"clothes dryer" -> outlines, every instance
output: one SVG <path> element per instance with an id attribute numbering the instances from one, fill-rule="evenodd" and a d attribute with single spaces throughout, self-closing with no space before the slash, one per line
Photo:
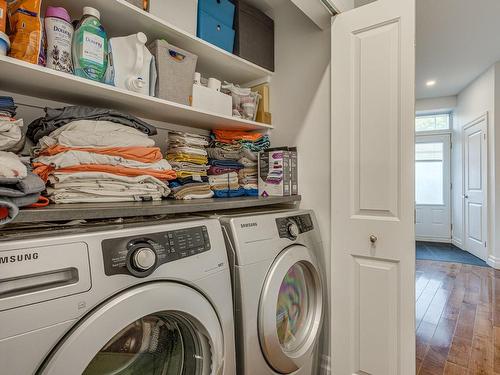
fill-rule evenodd
<path id="1" fill-rule="evenodd" d="M 219 223 L 216 219 L 191 220 L 156 222 L 150 225 L 124 225 L 111 227 L 78 229 L 56 234 L 27 235 L 22 238 L 4 238 L 0 243 L 0 361 L 2 374 L 87 375 L 177 374 L 181 375 L 235 375 L 234 330 L 230 274 L 224 241 Z"/>
<path id="2" fill-rule="evenodd" d="M 325 268 L 321 261 L 324 257 L 322 243 L 313 211 L 295 211 L 237 214 L 230 216 L 219 216 L 225 233 L 228 252 L 233 268 L 233 279 L 238 375 L 273 375 L 282 374 L 309 375 L 319 373 L 318 364 L 318 343 L 323 325 L 323 315 L 326 308 L 325 277 Z"/>

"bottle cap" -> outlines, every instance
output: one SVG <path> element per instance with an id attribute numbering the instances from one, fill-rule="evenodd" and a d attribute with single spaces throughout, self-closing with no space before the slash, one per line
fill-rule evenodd
<path id="1" fill-rule="evenodd" d="M 89 15 L 93 16 L 98 19 L 100 20 L 100 13 L 97 9 L 90 7 L 84 7 L 83 10 L 83 15 Z"/>
<path id="2" fill-rule="evenodd" d="M 71 23 L 71 20 L 69 14 L 65 8 L 59 7 L 55 7 L 49 6 L 47 8 L 45 16 L 48 17 L 52 17 L 59 18 L 66 21 L 66 22 Z"/>

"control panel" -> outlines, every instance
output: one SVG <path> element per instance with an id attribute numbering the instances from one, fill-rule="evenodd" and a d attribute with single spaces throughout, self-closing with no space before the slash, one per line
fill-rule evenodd
<path id="1" fill-rule="evenodd" d="M 146 277 L 153 273 L 156 268 L 163 264 L 199 254 L 210 250 L 211 246 L 207 228 L 204 226 L 189 228 L 150 234 L 142 236 L 134 236 L 119 238 L 107 239 L 102 241 L 102 248 L 105 270 L 105 274 L 109 276 L 119 274 L 127 274 L 139 277 Z"/>
<path id="2" fill-rule="evenodd" d="M 276 222 L 280 238 L 288 238 L 294 240 L 302 233 L 304 233 L 314 229 L 314 226 L 310 214 L 301 215 L 279 218 L 276 219 Z"/>

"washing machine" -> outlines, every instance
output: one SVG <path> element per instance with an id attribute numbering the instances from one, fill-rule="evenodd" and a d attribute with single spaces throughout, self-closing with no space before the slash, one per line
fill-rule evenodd
<path id="1" fill-rule="evenodd" d="M 225 234 L 229 257 L 232 264 L 235 313 L 235 321 L 238 375 L 272 375 L 281 374 L 310 375 L 319 373 L 318 362 L 319 339 L 322 329 L 324 313 L 326 306 L 324 255 L 322 243 L 314 213 L 308 210 L 243 214 L 219 217 Z"/>
<path id="2" fill-rule="evenodd" d="M 25 236 L 5 237 L 0 243 L 0 373 L 7 375 L 47 374 L 54 375 L 130 375 L 134 374 L 155 375 L 236 375 L 235 363 L 233 312 L 230 273 L 221 227 L 217 220 L 192 219 L 94 228 L 87 228 Z"/>

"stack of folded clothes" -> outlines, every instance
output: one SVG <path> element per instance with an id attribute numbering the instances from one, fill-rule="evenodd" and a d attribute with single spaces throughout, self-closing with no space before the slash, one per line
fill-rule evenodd
<path id="1" fill-rule="evenodd" d="M 156 128 L 134 117 L 113 110 L 76 106 L 57 109 L 46 109 L 46 116 L 36 120 L 28 126 L 27 136 L 37 144 L 33 161 L 34 172 L 48 183 L 47 193 L 50 200 L 55 203 L 111 202 L 160 200 L 169 195 L 168 181 L 175 179 L 176 175 L 168 161 L 163 158 L 160 150 L 149 136 L 156 134 Z"/>
<path id="2" fill-rule="evenodd" d="M 208 144 L 207 137 L 195 134 L 181 132 L 171 131 L 168 136 L 168 143 L 167 159 L 176 173 L 177 179 L 170 183 L 172 197 L 179 200 L 210 198 L 214 195 L 208 182 L 207 171 L 208 167 L 207 164 L 208 160 L 205 148 Z"/>
<path id="3" fill-rule="evenodd" d="M 34 204 L 39 200 L 41 192 L 45 190 L 45 183 L 36 175 L 31 172 L 18 156 L 11 152 L 0 151 L 0 225 L 6 224 L 15 219 L 19 212 L 19 208 Z"/>
<path id="4" fill-rule="evenodd" d="M 269 136 L 261 134 L 243 131 L 214 130 L 211 137 L 212 138 L 211 147 L 207 149 L 210 160 L 209 179 L 214 175 L 218 175 L 217 182 L 220 182 L 220 176 L 224 173 L 236 173 L 237 181 L 237 186 L 234 184 L 234 176 L 224 176 L 233 182 L 227 184 L 225 189 L 221 190 L 214 190 L 216 197 L 232 197 L 245 195 L 250 196 L 258 196 L 258 175 L 257 166 L 258 152 L 270 147 Z"/>
<path id="5" fill-rule="evenodd" d="M 12 98 L 10 97 L 0 96 L 0 151 L 8 151 L 16 153 L 20 152 L 24 148 L 25 138 L 22 131 L 23 123 L 23 119 L 15 120 L 16 112 L 16 107 Z"/>

